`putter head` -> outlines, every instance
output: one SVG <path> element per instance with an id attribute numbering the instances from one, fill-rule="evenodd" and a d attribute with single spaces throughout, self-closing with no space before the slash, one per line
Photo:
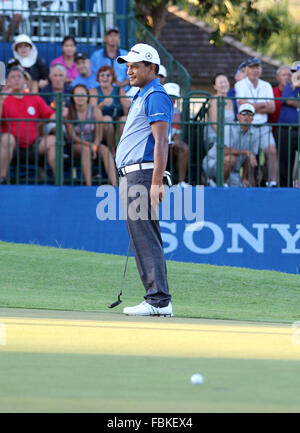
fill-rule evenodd
<path id="1" fill-rule="evenodd" d="M 122 301 L 120 298 L 120 295 L 118 295 L 118 300 L 107 307 L 109 308 L 113 308 L 120 304 Z"/>

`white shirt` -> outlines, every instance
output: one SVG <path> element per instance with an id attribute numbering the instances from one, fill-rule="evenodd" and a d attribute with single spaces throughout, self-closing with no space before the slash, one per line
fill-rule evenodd
<path id="1" fill-rule="evenodd" d="M 259 99 L 255 100 L 255 98 L 269 98 L 273 99 L 274 96 L 271 84 L 263 80 L 259 79 L 256 88 L 251 82 L 248 77 L 246 77 L 235 84 L 236 97 L 238 98 L 247 99 L 249 103 L 254 103 L 269 102 L 269 99 Z M 253 124 L 260 124 L 268 122 L 268 114 L 262 114 L 258 113 L 254 115 Z"/>

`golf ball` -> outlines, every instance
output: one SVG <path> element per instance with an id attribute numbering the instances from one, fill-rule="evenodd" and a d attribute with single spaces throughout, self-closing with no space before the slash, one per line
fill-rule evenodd
<path id="1" fill-rule="evenodd" d="M 198 373 L 196 373 L 192 375 L 190 379 L 192 384 L 197 385 L 198 385 L 202 384 L 204 380 L 202 375 Z"/>

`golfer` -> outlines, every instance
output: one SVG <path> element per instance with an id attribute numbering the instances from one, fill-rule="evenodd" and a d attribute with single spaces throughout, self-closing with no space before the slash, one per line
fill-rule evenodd
<path id="1" fill-rule="evenodd" d="M 128 54 L 117 58 L 117 63 L 127 63 L 130 85 L 140 89 L 134 97 L 121 138 L 116 151 L 116 163 L 120 177 L 120 193 L 124 206 L 128 231 L 140 276 L 146 292 L 144 297 L 145 301 L 136 306 L 124 308 L 123 312 L 128 315 L 143 316 L 173 316 L 172 307 L 167 278 L 167 273 L 158 217 L 158 209 L 164 194 L 163 180 L 168 156 L 168 135 L 170 131 L 173 114 L 172 101 L 160 83 L 157 77 L 160 61 L 158 53 L 153 47 L 146 44 L 136 44 L 131 49 Z"/>

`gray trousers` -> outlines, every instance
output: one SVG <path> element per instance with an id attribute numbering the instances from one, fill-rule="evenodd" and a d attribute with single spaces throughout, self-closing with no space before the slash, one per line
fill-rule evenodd
<path id="1" fill-rule="evenodd" d="M 153 169 L 147 169 L 129 173 L 120 179 L 120 193 L 123 204 L 126 217 L 126 223 L 139 274 L 146 291 L 144 298 L 147 302 L 155 307 L 166 307 L 171 299 L 168 285 L 167 276 L 167 272 L 158 217 L 153 218 L 151 211 L 150 198 L 149 190 L 151 186 Z"/>

